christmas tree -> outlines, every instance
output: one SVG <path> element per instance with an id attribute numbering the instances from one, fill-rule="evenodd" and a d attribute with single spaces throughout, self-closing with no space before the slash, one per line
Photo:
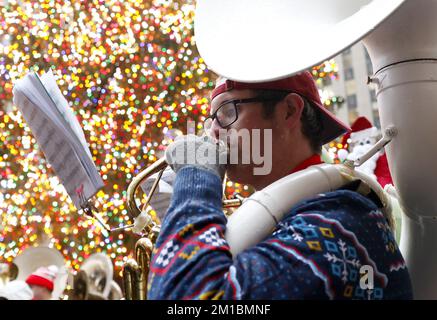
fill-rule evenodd
<path id="1" fill-rule="evenodd" d="M 137 237 L 128 231 L 107 235 L 96 222 L 77 211 L 41 151 L 20 113 L 12 103 L 12 90 L 14 82 L 32 69 L 41 73 L 51 69 L 58 78 L 58 84 L 82 126 L 95 162 L 107 186 L 96 195 L 95 205 L 109 225 L 116 227 L 130 223 L 126 207 L 126 189 L 132 178 L 148 165 L 158 159 L 177 132 L 186 133 L 187 120 L 202 121 L 208 113 L 208 98 L 216 76 L 209 70 L 196 50 L 193 34 L 194 0 L 182 1 L 155 0 L 151 1 L 53 0 L 23 1 L 0 1 L 0 146 L 0 257 L 9 262 L 26 247 L 43 243 L 58 249 L 64 256 L 70 268 L 77 269 L 91 253 L 103 251 L 111 257 L 119 274 L 122 264 L 132 252 Z M 324 79 L 337 77 L 335 63 L 330 61 L 313 69 L 314 76 L 322 86 Z M 228 182 L 229 193 L 237 191 L 247 195 L 249 187 Z M 327 106 L 343 102 L 337 96 L 325 100 Z"/>

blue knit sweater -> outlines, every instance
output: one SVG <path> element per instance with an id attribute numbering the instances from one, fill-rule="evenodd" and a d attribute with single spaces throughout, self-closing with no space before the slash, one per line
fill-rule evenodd
<path id="1" fill-rule="evenodd" d="M 219 177 L 206 170 L 188 166 L 179 171 L 175 182 L 173 198 L 154 249 L 149 276 L 148 299 L 412 299 L 412 290 L 409 276 L 406 266 L 384 216 L 372 201 L 353 191 L 341 190 L 320 195 L 313 199 L 295 205 L 272 234 L 259 244 L 242 252 L 237 257 L 232 257 L 223 235 L 227 220 L 221 209 L 222 187 Z M 370 283 L 373 278 L 373 289 Z"/>

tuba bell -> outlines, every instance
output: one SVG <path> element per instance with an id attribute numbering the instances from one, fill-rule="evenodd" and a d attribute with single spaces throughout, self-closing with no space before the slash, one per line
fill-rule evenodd
<path id="1" fill-rule="evenodd" d="M 68 274 L 64 258 L 58 250 L 44 246 L 39 246 L 37 247 L 30 247 L 23 250 L 20 254 L 16 256 L 13 262 L 18 267 L 18 272 L 17 279 L 25 281 L 29 275 L 30 275 L 40 267 L 48 267 L 53 265 L 57 267 L 58 271 L 54 283 L 54 289 L 52 293 L 52 300 L 56 300 L 60 299 L 66 287 L 67 283 Z"/>
<path id="2" fill-rule="evenodd" d="M 119 300 L 122 296 L 121 291 L 117 283 L 113 279 L 113 267 L 112 262 L 108 256 L 103 253 L 94 253 L 85 260 L 81 266 L 79 271 L 74 275 L 72 289 L 69 295 L 71 300 L 113 300 L 111 299 Z"/>

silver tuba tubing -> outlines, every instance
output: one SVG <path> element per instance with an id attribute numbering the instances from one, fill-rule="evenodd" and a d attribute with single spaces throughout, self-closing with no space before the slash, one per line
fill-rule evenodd
<path id="1" fill-rule="evenodd" d="M 295 204 L 305 199 L 309 199 L 319 194 L 336 190 L 350 182 L 356 180 L 360 180 L 366 183 L 369 188 L 375 191 L 383 204 L 383 212 L 391 222 L 391 198 L 382 188 L 375 179 L 361 172 L 356 171 L 345 165 L 336 165 L 324 164 L 310 167 L 302 171 L 292 174 L 281 179 L 261 190 L 256 192 L 250 197 L 244 200 L 243 204 L 228 218 L 225 234 L 225 238 L 229 245 L 232 255 L 235 256 L 242 251 L 259 243 L 272 233 L 274 229 Z"/>
<path id="2" fill-rule="evenodd" d="M 412 280 L 415 299 L 437 299 L 437 254 L 436 250 L 437 238 L 437 149 L 436 145 L 437 129 L 437 35 L 435 31 L 437 27 L 437 0 L 407 0 L 397 12 L 364 40 L 376 72 L 372 80 L 376 87 L 382 129 L 394 125 L 398 130 L 398 134 L 386 148 L 389 166 L 403 211 L 400 247 L 407 264 Z"/>

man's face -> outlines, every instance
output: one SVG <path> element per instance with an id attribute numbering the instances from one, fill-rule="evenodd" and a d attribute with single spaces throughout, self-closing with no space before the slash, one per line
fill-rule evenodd
<path id="1" fill-rule="evenodd" d="M 227 175 L 233 181 L 246 184 L 254 184 L 254 180 L 261 177 L 254 176 L 254 168 L 260 166 L 260 163 L 254 164 L 253 153 L 254 147 L 258 148 L 260 154 L 263 156 L 268 149 L 271 153 L 272 141 L 265 139 L 267 130 L 270 130 L 271 135 L 275 136 L 275 117 L 266 118 L 263 113 L 263 106 L 262 102 L 252 102 L 238 105 L 236 109 L 238 116 L 237 120 L 225 129 L 221 128 L 217 120 L 213 121 L 209 133 L 216 138 L 223 138 L 222 132 L 227 132 L 226 141 L 229 147 L 238 149 L 238 164 L 231 160 L 227 167 Z M 212 114 L 225 102 L 235 100 L 252 98 L 256 97 L 256 92 L 252 90 L 232 90 L 219 95 L 211 103 L 211 108 L 210 113 Z M 230 139 L 229 136 L 231 130 L 238 133 L 238 138 Z M 259 129 L 259 139 L 253 139 L 254 129 Z M 244 153 L 247 158 L 247 153 L 250 153 L 249 163 L 242 161 Z M 242 141 L 247 139 L 247 133 L 249 133 L 250 141 Z M 250 148 L 246 149 L 249 144 Z M 269 144 L 268 146 L 265 141 Z"/>
<path id="2" fill-rule="evenodd" d="M 51 292 L 46 288 L 42 286 L 34 285 L 30 285 L 31 288 L 33 292 L 33 300 L 50 300 L 52 296 Z"/>

